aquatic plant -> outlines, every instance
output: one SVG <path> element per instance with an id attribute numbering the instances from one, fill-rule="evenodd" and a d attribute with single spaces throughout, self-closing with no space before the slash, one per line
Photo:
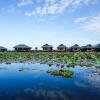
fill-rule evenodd
<path id="1" fill-rule="evenodd" d="M 11 64 L 11 62 L 7 62 L 4 64 Z"/>
<path id="2" fill-rule="evenodd" d="M 24 63 L 25 62 L 29 62 L 34 63 L 34 62 L 46 64 L 51 64 L 58 65 L 56 64 L 63 65 L 72 66 L 79 65 L 83 65 L 81 66 L 88 65 L 86 66 L 91 65 L 89 66 L 96 64 L 100 62 L 100 52 L 55 52 L 57 51 L 51 52 L 42 52 L 36 51 L 38 52 L 0 52 L 0 60 L 1 64 L 3 62 L 20 62 Z"/>
<path id="3" fill-rule="evenodd" d="M 75 64 L 76 64 L 74 60 L 69 60 L 67 63 L 67 65 L 68 67 L 75 66 Z"/>
<path id="4" fill-rule="evenodd" d="M 63 68 L 59 69 L 61 70 L 56 70 L 50 69 L 46 72 L 52 74 L 50 75 L 58 76 L 62 76 L 68 78 L 74 77 L 73 76 L 73 72 L 68 70 L 69 69 Z"/>

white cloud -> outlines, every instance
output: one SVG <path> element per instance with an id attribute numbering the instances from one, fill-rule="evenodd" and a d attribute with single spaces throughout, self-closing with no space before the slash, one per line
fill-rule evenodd
<path id="1" fill-rule="evenodd" d="M 72 8 L 76 8 L 82 5 L 87 5 L 91 4 L 95 1 L 97 0 L 40 0 L 41 2 L 44 1 L 42 5 L 39 5 L 37 8 L 37 5 L 34 9 L 33 7 L 33 11 L 29 12 L 26 12 L 25 15 L 30 16 L 38 14 L 38 15 L 51 14 L 56 14 L 63 13 L 66 9 L 71 7 Z M 35 1 L 37 0 L 33 0 Z"/>
<path id="2" fill-rule="evenodd" d="M 79 6 L 83 4 L 88 5 L 91 3 L 92 4 L 93 4 L 97 1 L 95 0 L 73 0 L 72 4 L 76 6 Z"/>
<path id="3" fill-rule="evenodd" d="M 33 3 L 33 1 L 31 0 L 20 0 L 22 1 L 18 3 L 17 6 L 20 7 L 28 5 Z"/>
<path id="4" fill-rule="evenodd" d="M 80 25 L 81 29 L 83 29 L 83 30 L 96 33 L 100 33 L 100 15 L 96 15 L 98 16 L 90 17 L 86 17 L 76 18 L 74 22 L 76 22 L 74 23 Z"/>
<path id="5" fill-rule="evenodd" d="M 84 23 L 87 19 L 88 21 L 88 17 L 79 17 L 81 18 L 76 18 L 74 22 L 77 24 L 79 24 Z"/>

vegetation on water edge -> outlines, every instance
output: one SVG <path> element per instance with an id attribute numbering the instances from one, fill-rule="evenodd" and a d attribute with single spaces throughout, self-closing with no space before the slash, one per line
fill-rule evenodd
<path id="1" fill-rule="evenodd" d="M 58 70 L 49 69 L 47 72 L 48 73 L 52 74 L 50 75 L 58 76 L 62 76 L 68 78 L 72 78 L 73 76 L 73 72 L 68 70 L 69 69 L 63 68 L 62 68 Z"/>
<path id="2" fill-rule="evenodd" d="M 63 64 L 69 66 L 79 65 L 84 66 L 89 66 L 100 63 L 100 52 L 0 52 L 0 61 L 1 63 L 4 62 L 8 64 L 12 63 L 13 62 L 19 62 L 23 63 L 24 62 L 29 62 L 33 63 L 35 62 L 39 63 L 38 62 L 42 64 L 42 63 L 51 64 L 61 64 L 61 65 Z"/>

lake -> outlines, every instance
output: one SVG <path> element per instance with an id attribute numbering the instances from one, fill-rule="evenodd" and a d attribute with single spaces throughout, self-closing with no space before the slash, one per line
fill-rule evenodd
<path id="1" fill-rule="evenodd" d="M 45 64 L 41 64 L 37 63 L 36 64 L 22 63 L 18 63 L 6 64 L 2 63 L 1 65 L 0 63 L 0 100 L 100 100 L 100 75 L 96 72 L 99 72 L 100 74 L 100 68 L 95 68 L 94 66 L 90 67 L 79 67 L 81 66 L 69 67 L 68 69 L 74 72 L 74 77 L 72 78 L 65 78 L 61 76 L 54 76 L 47 73 L 47 70 L 52 68 L 53 69 L 58 69 L 60 68 L 55 65 L 52 65 L 51 67 Z M 22 69 L 24 70 L 21 70 Z"/>

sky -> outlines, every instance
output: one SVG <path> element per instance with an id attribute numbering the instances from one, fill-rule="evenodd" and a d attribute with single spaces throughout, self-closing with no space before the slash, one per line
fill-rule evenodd
<path id="1" fill-rule="evenodd" d="M 55 49 L 59 44 L 63 44 L 69 47 L 75 44 L 79 44 L 80 46 L 88 44 L 92 44 L 94 45 L 100 43 L 100 0 L 0 0 L 0 46 L 4 46 L 8 48 L 9 49 L 13 49 L 14 46 L 18 44 L 25 44 L 30 46 L 34 49 L 36 47 L 37 47 L 41 50 L 41 46 L 47 43 L 54 46 Z"/>

